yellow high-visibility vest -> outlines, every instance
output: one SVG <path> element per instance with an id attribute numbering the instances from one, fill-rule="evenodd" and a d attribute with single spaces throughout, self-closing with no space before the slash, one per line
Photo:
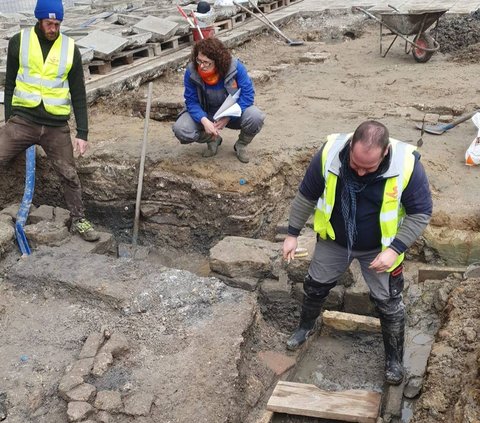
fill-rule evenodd
<path id="1" fill-rule="evenodd" d="M 21 30 L 20 41 L 19 68 L 12 100 L 12 106 L 17 106 L 31 108 L 38 106 L 42 100 L 46 111 L 54 115 L 69 115 L 71 110 L 71 101 L 68 81 L 67 77 L 73 63 L 74 49 L 74 40 L 64 35 L 60 34 L 52 46 L 45 61 L 44 60 L 39 40 L 33 28 Z"/>
<path id="2" fill-rule="evenodd" d="M 386 249 L 394 239 L 404 216 L 405 211 L 401 203 L 401 196 L 411 177 L 415 163 L 415 159 L 412 153 L 416 148 L 400 141 L 390 138 L 391 152 L 391 160 L 389 168 L 384 175 L 386 179 L 381 209 L 379 213 L 382 251 Z M 314 217 L 314 229 L 322 239 L 330 239 L 335 240 L 335 235 L 333 227 L 330 221 L 335 202 L 336 187 L 340 166 L 339 153 L 351 139 L 352 134 L 332 134 L 327 137 L 327 142 L 322 152 L 322 170 L 325 182 L 325 189 L 317 204 Z M 388 271 L 390 272 L 398 266 L 404 259 L 404 254 L 400 254 L 394 264 Z"/>

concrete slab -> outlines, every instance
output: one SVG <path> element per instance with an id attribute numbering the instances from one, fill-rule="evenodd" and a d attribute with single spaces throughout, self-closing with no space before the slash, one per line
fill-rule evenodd
<path id="1" fill-rule="evenodd" d="M 94 57 L 103 60 L 109 60 L 112 55 L 122 50 L 128 43 L 127 39 L 113 35 L 103 31 L 95 30 L 85 37 L 77 41 L 78 47 L 90 48 L 94 50 Z"/>
<path id="2" fill-rule="evenodd" d="M 153 16 L 148 16 L 133 26 L 138 30 L 152 33 L 152 41 L 157 42 L 161 42 L 166 40 L 174 35 L 178 25 L 177 23 L 170 20 L 160 18 Z"/>

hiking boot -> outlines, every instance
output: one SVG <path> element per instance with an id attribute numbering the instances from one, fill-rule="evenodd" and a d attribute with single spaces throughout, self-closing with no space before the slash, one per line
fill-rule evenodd
<path id="1" fill-rule="evenodd" d="M 85 240 L 91 242 L 97 241 L 100 237 L 100 234 L 94 229 L 92 224 L 85 218 L 77 218 L 72 221 L 71 228 L 72 233 L 77 233 Z"/>
<path id="2" fill-rule="evenodd" d="M 208 142 L 207 143 L 207 148 L 202 154 L 203 157 L 206 158 L 215 156 L 217 154 L 218 148 L 222 143 L 223 139 L 219 136 L 217 136 L 214 141 Z"/>

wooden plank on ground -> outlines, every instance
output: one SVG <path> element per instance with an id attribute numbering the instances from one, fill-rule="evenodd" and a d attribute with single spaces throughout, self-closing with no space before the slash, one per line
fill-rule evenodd
<path id="1" fill-rule="evenodd" d="M 276 386 L 267 404 L 267 410 L 277 412 L 304 416 L 363 423 L 375 423 L 379 414 L 381 399 L 380 393 L 362 390 L 350 390 L 338 392 L 331 392 L 322 390 L 314 385 L 283 381 L 279 381 Z"/>

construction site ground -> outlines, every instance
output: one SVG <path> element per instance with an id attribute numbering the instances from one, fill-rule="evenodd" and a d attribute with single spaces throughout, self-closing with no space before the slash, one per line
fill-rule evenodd
<path id="1" fill-rule="evenodd" d="M 262 416 L 276 380 L 286 374 L 288 358 L 298 365 L 306 353 L 288 353 L 283 346 L 298 317 L 298 297 L 292 296 L 290 307 L 277 311 L 261 301 L 261 292 L 233 287 L 210 275 L 208 251 L 227 235 L 275 240 L 277 224 L 285 221 L 293 195 L 311 158 L 329 133 L 350 132 L 365 119 L 376 119 L 388 126 L 392 137 L 417 145 L 421 132 L 414 126 L 425 118 L 450 121 L 479 107 L 480 50 L 474 44 L 435 55 L 426 64 L 416 63 L 411 54 L 405 54 L 403 43 L 397 42 L 384 59 L 379 54 L 378 25 L 346 9 L 295 19 L 281 28 L 291 39 L 306 41 L 295 47 L 267 32 L 232 48 L 233 54 L 244 62 L 256 85 L 256 103 L 267 115 L 264 128 L 249 147 L 250 164 L 239 163 L 232 148 L 238 134 L 225 128 L 219 152 L 214 158 L 202 159 L 203 144 L 180 145 L 171 131 L 172 121 L 150 119 L 145 173 L 140 243 L 153 248 L 146 260 L 118 259 L 112 256 L 86 254 L 69 244 L 38 248 L 32 257 L 20 259 L 15 249 L 4 254 L 0 284 L 0 322 L 2 341 L 0 348 L 0 409 L 8 423 L 61 423 L 74 420 L 59 386 L 78 358 L 87 338 L 92 334 L 121 333 L 129 344 L 102 375 L 88 380 L 98 390 L 120 391 L 124 408 L 112 401 L 97 402 L 88 417 L 90 422 L 136 423 L 256 423 Z M 421 395 L 416 398 L 409 416 L 397 421 L 474 423 L 480 421 L 479 341 L 480 313 L 479 280 L 454 277 L 417 285 L 422 294 L 415 297 L 416 271 L 409 271 L 409 299 L 429 305 L 408 318 L 417 322 L 435 313 L 433 346 Z M 98 99 L 90 108 L 89 152 L 77 161 L 88 213 L 100 229 L 114 234 L 118 242 L 130 243 L 138 166 L 145 120 L 133 106 L 147 97 L 145 84 Z M 470 119 L 441 135 L 423 134 L 420 153 L 431 184 L 435 210 L 424 240 L 413 248 L 411 269 L 424 265 L 466 266 L 480 259 L 479 168 L 465 166 L 465 151 L 478 133 Z M 342 336 L 324 344 L 325 354 L 314 353 L 324 334 L 309 345 L 306 365 L 289 376 L 312 384 L 313 367 L 328 357 L 328 383 L 323 387 L 381 389 L 382 350 L 379 338 L 372 334 L 353 343 L 363 367 L 336 352 L 342 349 Z M 59 183 L 45 159 L 39 158 L 35 203 L 64 206 Z M 153 98 L 166 102 L 182 102 L 184 62 L 154 80 Z M 21 201 L 23 178 L 21 162 L 2 183 L 2 207 Z M 136 393 L 140 393 L 148 411 L 126 410 L 125 403 Z M 318 422 L 309 418 L 275 416 L 276 422 Z"/>

